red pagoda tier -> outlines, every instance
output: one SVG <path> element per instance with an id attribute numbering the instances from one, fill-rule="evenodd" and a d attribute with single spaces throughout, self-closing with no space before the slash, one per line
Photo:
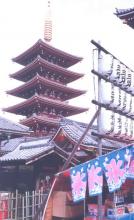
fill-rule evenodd
<path id="1" fill-rule="evenodd" d="M 63 84 L 66 84 L 78 79 L 84 76 L 84 74 L 77 73 L 59 66 L 49 62 L 40 57 L 40 55 L 38 55 L 36 59 L 35 57 L 35 60 L 26 66 L 22 69 L 16 72 L 17 73 L 10 74 L 10 77 L 18 80 L 26 82 L 33 78 L 37 73 L 41 76 L 45 77 L 46 79 L 50 79 Z"/>
<path id="2" fill-rule="evenodd" d="M 23 53 L 17 57 L 12 60 L 16 62 L 25 66 L 18 71 L 10 75 L 10 77 L 19 80 L 24 83 L 18 87 L 6 92 L 9 94 L 18 97 L 25 99 L 20 103 L 10 107 L 4 109 L 4 111 L 20 115 L 27 116 L 20 122 L 24 125 L 28 126 L 35 132 L 34 135 L 40 136 L 54 133 L 57 129 L 59 125 L 59 122 L 62 117 L 66 117 L 81 113 L 86 111 L 89 109 L 74 106 L 68 104 L 68 100 L 79 96 L 85 93 L 86 91 L 75 89 L 66 85 L 84 76 L 84 74 L 71 71 L 71 70 L 66 69 L 82 60 L 82 58 L 71 55 L 60 50 L 55 48 L 41 40 L 38 40 L 33 46 Z"/>
<path id="3" fill-rule="evenodd" d="M 43 59 L 55 64 L 61 66 L 65 68 L 67 68 L 77 63 L 82 60 L 82 57 L 80 57 L 74 56 L 68 53 L 62 51 L 53 47 L 49 44 L 46 43 L 40 39 L 35 43 L 35 44 L 23 53 L 18 56 L 14 58 L 13 57 L 13 62 L 14 61 L 20 64 L 25 66 L 30 63 L 37 58 L 38 55 L 40 55 Z"/>
<path id="4" fill-rule="evenodd" d="M 30 80 L 24 84 L 20 86 L 19 87 L 9 91 L 7 91 L 7 95 L 8 94 L 23 98 L 30 98 L 32 94 L 33 95 L 38 94 L 42 96 L 49 97 L 55 99 L 62 100 L 62 101 L 70 99 L 78 96 L 85 93 L 85 91 L 83 91 L 71 88 L 61 84 L 54 81 L 49 80 L 37 74 L 36 76 L 35 76 Z M 29 92 L 30 90 L 30 94 Z"/>
<path id="5" fill-rule="evenodd" d="M 134 29 L 134 8 L 130 8 L 128 9 L 116 9 L 116 13 L 115 13 L 122 21 L 123 19 L 123 23 L 127 24 L 129 26 Z"/>
<path id="6" fill-rule="evenodd" d="M 61 115 L 65 117 L 81 113 L 87 110 L 86 108 L 81 108 L 67 104 L 66 102 L 62 102 L 58 100 L 52 99 L 45 97 L 37 95 L 35 95 L 24 101 L 22 102 L 13 106 L 3 109 L 7 112 L 14 113 L 20 115 L 24 115 L 28 117 L 29 117 L 33 114 L 40 114 L 42 113 L 46 115 L 48 114 L 51 115 L 51 114 L 55 116 Z"/>

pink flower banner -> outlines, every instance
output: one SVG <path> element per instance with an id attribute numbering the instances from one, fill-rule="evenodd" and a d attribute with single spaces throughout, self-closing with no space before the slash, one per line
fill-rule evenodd
<path id="1" fill-rule="evenodd" d="M 89 196 L 94 196 L 102 193 L 103 180 L 102 167 L 100 163 L 100 160 L 98 159 L 94 159 L 96 160 L 90 160 L 92 161 L 88 162 L 87 168 L 88 182 L 88 186 Z"/>
<path id="2" fill-rule="evenodd" d="M 79 201 L 85 199 L 86 190 L 87 180 L 87 165 L 85 162 L 84 164 L 76 166 L 77 167 L 71 168 L 70 172 L 71 176 L 71 180 L 72 194 L 73 200 L 74 202 Z"/>
<path id="3" fill-rule="evenodd" d="M 102 159 L 102 166 L 104 174 L 106 178 L 109 189 L 109 192 L 112 192 L 120 188 L 123 183 L 125 182 L 126 178 L 134 177 L 134 166 L 132 158 L 133 158 L 133 148 L 132 146 L 128 146 L 128 147 L 120 149 L 117 151 L 112 152 L 101 158 L 99 159 Z"/>
<path id="4" fill-rule="evenodd" d="M 103 183 L 103 175 L 105 175 L 107 181 L 108 189 L 109 187 L 109 192 L 113 192 L 121 187 L 123 183 L 124 183 L 126 179 L 134 179 L 134 146 L 128 146 L 112 152 L 103 156 L 101 156 L 97 158 L 82 164 L 74 167 L 70 169 L 71 182 L 73 201 L 75 202 L 86 199 L 85 198 L 87 184 L 88 182 L 88 188 L 89 196 L 94 196 L 99 194 L 102 193 Z"/>

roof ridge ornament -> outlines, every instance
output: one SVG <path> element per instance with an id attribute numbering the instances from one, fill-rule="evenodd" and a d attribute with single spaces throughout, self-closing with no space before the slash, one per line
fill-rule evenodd
<path id="1" fill-rule="evenodd" d="M 52 39 L 52 24 L 51 9 L 51 2 L 52 1 L 48 0 L 47 13 L 45 21 L 44 34 L 44 39 L 46 42 L 50 42 Z"/>

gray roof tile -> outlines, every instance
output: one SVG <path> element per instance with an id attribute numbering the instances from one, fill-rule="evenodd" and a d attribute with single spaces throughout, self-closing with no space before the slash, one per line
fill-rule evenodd
<path id="1" fill-rule="evenodd" d="M 82 135 L 86 128 L 88 124 L 75 121 L 69 119 L 63 118 L 60 123 L 61 125 L 61 127 L 67 135 L 68 136 L 73 140 L 76 142 L 78 142 L 79 139 Z M 83 145 L 88 146 L 93 146 L 97 147 L 98 146 L 98 142 L 96 137 L 91 134 L 92 131 L 96 131 L 96 126 L 92 126 L 91 129 L 90 129 L 82 142 Z M 125 144 L 115 141 L 110 140 L 102 139 L 102 142 L 103 148 L 110 150 L 111 148 L 111 150 L 119 148 L 125 146 Z"/>
<path id="2" fill-rule="evenodd" d="M 29 131 L 29 127 L 22 125 L 18 123 L 12 122 L 12 121 L 5 118 L 1 116 L 0 117 L 0 131 L 6 130 L 5 131 L 21 132 L 28 132 Z"/>
<path id="3" fill-rule="evenodd" d="M 38 138 L 36 137 L 21 137 L 17 138 L 13 138 L 8 140 L 9 141 L 6 140 L 2 141 L 1 144 L 1 149 L 3 152 L 7 152 L 12 151 L 20 144 L 24 142 L 35 140 Z"/>
<path id="4" fill-rule="evenodd" d="M 31 141 L 25 142 L 18 145 L 18 147 L 16 147 L 16 149 L 11 152 L 4 155 L 5 156 L 0 157 L 0 162 L 8 161 L 23 160 L 27 161 L 28 160 L 34 157 L 38 157 L 39 155 L 44 153 L 49 150 L 51 150 L 55 147 L 54 146 L 52 142 L 50 142 L 50 137 L 44 137 L 46 138 Z"/>

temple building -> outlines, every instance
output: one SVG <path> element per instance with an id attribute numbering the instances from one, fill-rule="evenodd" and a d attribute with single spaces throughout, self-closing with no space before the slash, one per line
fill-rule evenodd
<path id="1" fill-rule="evenodd" d="M 67 84 L 82 77 L 84 74 L 77 73 L 67 69 L 69 67 L 79 62 L 82 58 L 71 55 L 57 49 L 44 42 L 43 40 L 38 40 L 33 46 L 23 53 L 17 57 L 13 59 L 13 61 L 25 66 L 22 69 L 10 75 L 10 77 L 24 82 L 24 84 L 14 89 L 6 92 L 9 94 L 22 98 L 26 100 L 16 105 L 3 109 L 7 112 L 14 113 L 14 114 L 26 116 L 26 118 L 20 122 L 23 124 L 30 127 L 35 133 L 35 135 L 40 136 L 46 135 L 55 132 L 59 124 L 59 120 L 63 117 L 66 117 L 81 113 L 86 111 L 88 109 L 70 105 L 67 103 L 69 99 L 79 96 L 85 93 L 85 91 L 75 89 L 67 86 Z"/>
<path id="2" fill-rule="evenodd" d="M 58 173 L 60 169 L 63 165 L 68 159 L 75 145 L 78 141 L 85 130 L 87 124 L 80 122 L 74 121 L 69 119 L 63 118 L 60 122 L 60 127 L 56 133 L 53 137 L 49 136 L 41 137 L 24 137 L 11 139 L 9 142 L 3 142 L 3 146 L 1 147 L 4 153 L 0 158 L 0 190 L 13 191 L 17 189 L 21 191 L 25 186 L 25 190 L 37 190 L 38 180 L 41 179 L 45 180 L 47 176 L 54 177 L 55 173 Z M 86 135 L 75 154 L 69 166 L 74 166 L 86 161 L 90 160 L 96 157 L 96 153 L 98 152 L 98 144 L 97 139 L 92 135 L 92 131 L 97 130 L 95 125 Z M 110 140 L 102 139 L 102 150 L 103 154 L 108 153 L 121 147 L 125 146 L 124 144 Z"/>
<path id="3" fill-rule="evenodd" d="M 30 134 L 31 133 L 29 128 L 20 124 L 16 123 L 1 116 L 0 117 L 0 144 L 1 146 L 1 142 L 5 140 L 6 140 L 6 144 L 8 142 L 10 138 L 18 138 L 22 136 L 29 136 Z"/>
<path id="4" fill-rule="evenodd" d="M 116 13 L 115 13 L 117 16 L 118 17 L 122 20 L 124 24 L 126 24 L 132 28 L 134 29 L 134 8 L 131 8 L 127 9 L 116 9 Z"/>
<path id="5" fill-rule="evenodd" d="M 52 38 L 52 23 L 50 17 L 50 1 L 48 1 L 48 12 L 47 18 L 45 22 L 45 33 L 44 37 L 45 41 L 40 39 L 32 46 L 21 54 L 13 59 L 13 61 L 23 66 L 20 70 L 10 75 L 10 77 L 18 80 L 23 82 L 22 85 L 7 92 L 7 94 L 19 97 L 25 99 L 18 104 L 5 108 L 4 111 L 15 114 L 25 116 L 24 120 L 21 120 L 21 124 L 25 125 L 31 128 L 34 132 L 34 136 L 42 136 L 47 135 L 54 134 L 59 126 L 59 122 L 61 118 L 71 116 L 82 113 L 89 109 L 81 107 L 71 105 L 68 103 L 70 99 L 75 98 L 85 93 L 87 91 L 72 88 L 68 86 L 68 84 L 84 76 L 84 74 L 69 70 L 72 65 L 76 64 L 82 60 L 82 58 L 70 54 L 55 48 L 49 43 Z"/>
<path id="6" fill-rule="evenodd" d="M 83 77 L 84 73 L 79 73 L 71 70 L 70 67 L 83 60 L 82 58 L 68 53 L 53 47 L 50 43 L 52 36 L 52 23 L 50 17 L 50 1 L 48 1 L 48 15 L 45 24 L 45 31 L 44 40 L 40 39 L 33 45 L 21 54 L 14 58 L 13 61 L 21 65 L 21 69 L 16 72 L 9 75 L 12 78 L 21 81 L 21 85 L 7 92 L 7 94 L 19 97 L 22 101 L 18 104 L 3 109 L 4 111 L 18 115 L 24 116 L 24 118 L 20 121 L 23 127 L 28 126 L 32 132 L 30 137 L 16 137 L 8 142 L 4 141 L 2 143 L 2 147 L 3 155 L 0 159 L 1 168 L 1 175 L 0 190 L 12 190 L 16 188 L 21 188 L 20 185 L 24 184 L 28 190 L 36 189 L 36 183 L 42 172 L 43 174 L 43 178 L 48 175 L 52 176 L 59 171 L 60 168 L 68 158 L 74 146 L 75 142 L 71 141 L 67 139 L 64 143 L 66 142 L 66 146 L 61 146 L 60 140 L 61 136 L 61 121 L 67 117 L 82 113 L 89 109 L 86 108 L 70 105 L 68 101 L 81 95 L 85 94 L 86 91 L 72 88 L 68 84 Z M 81 160 L 84 161 L 91 155 L 82 149 L 73 157 L 71 164 L 74 165 L 79 164 Z M 11 169 L 14 174 L 13 182 L 10 185 L 10 174 L 9 169 Z M 82 129 L 78 126 L 76 129 Z M 20 174 L 20 178 L 16 179 L 17 178 Z M 92 146 L 92 139 L 90 143 Z"/>

